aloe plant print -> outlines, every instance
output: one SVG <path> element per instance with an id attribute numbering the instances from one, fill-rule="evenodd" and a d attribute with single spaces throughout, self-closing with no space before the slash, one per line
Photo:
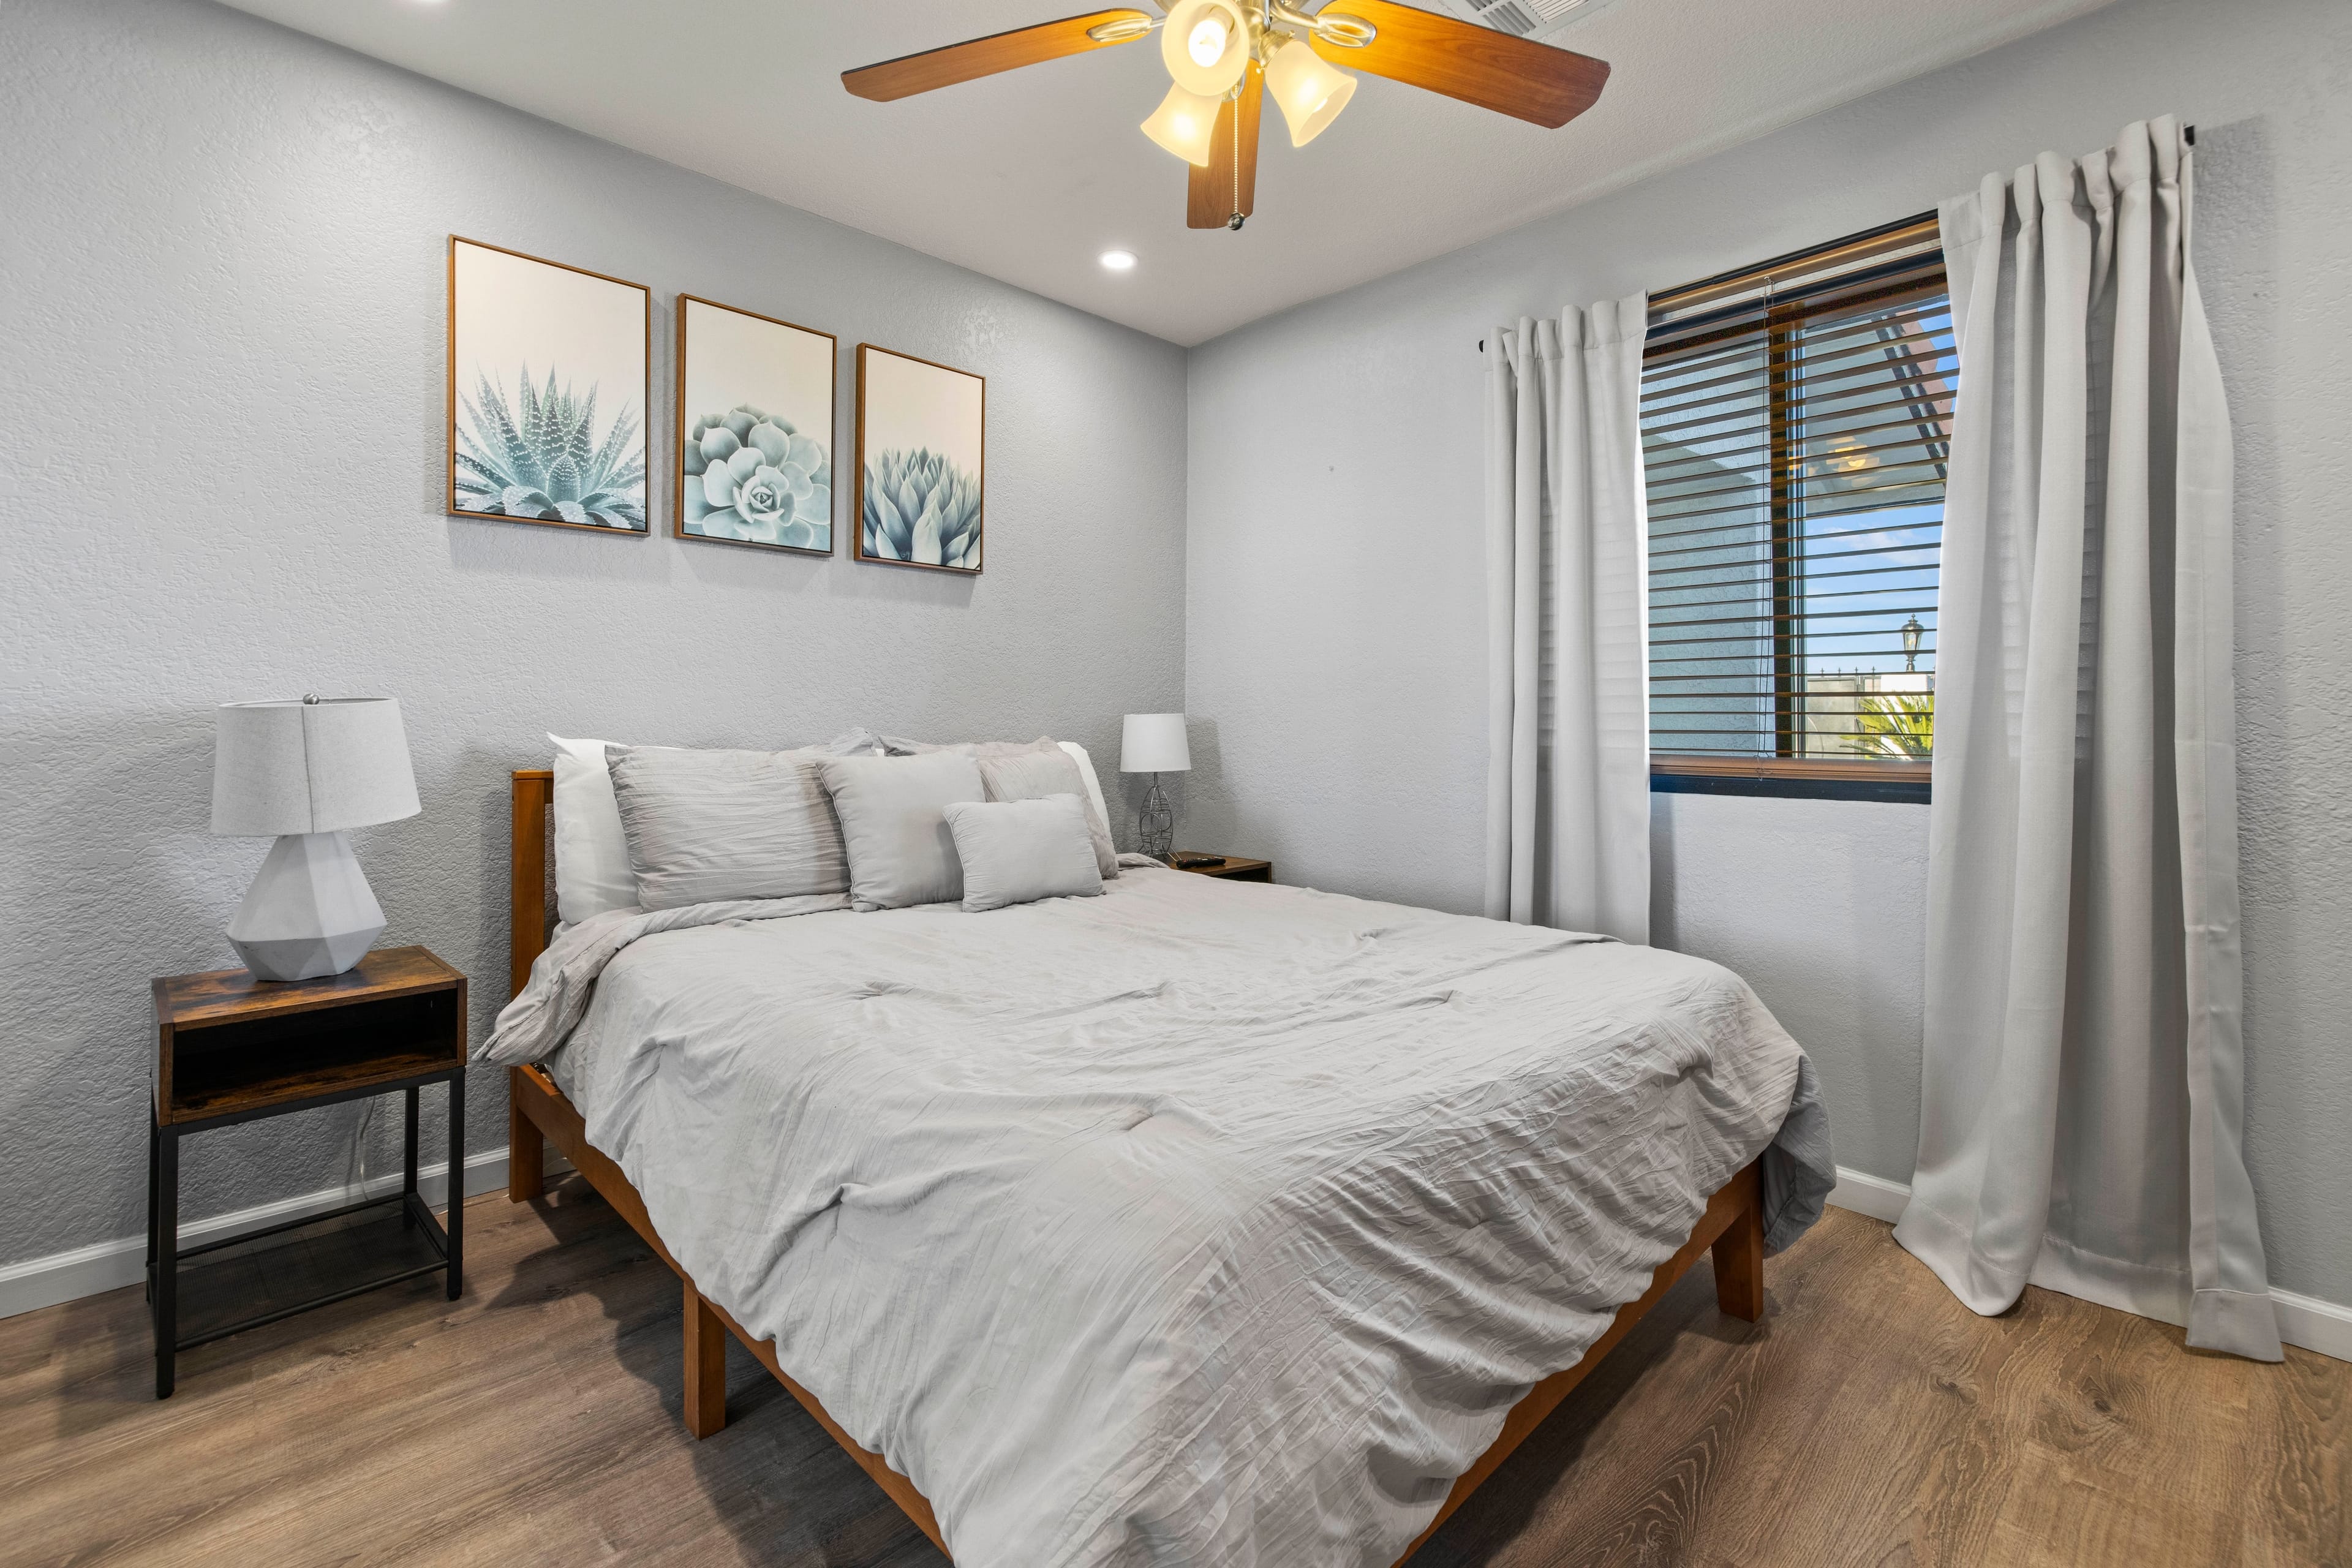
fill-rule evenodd
<path id="1" fill-rule="evenodd" d="M 726 414 L 698 417 L 683 440 L 683 531 L 688 534 L 824 552 L 831 551 L 831 469 L 826 447 L 786 420 L 744 403 Z"/>
<path id="2" fill-rule="evenodd" d="M 909 563 L 975 571 L 981 567 L 982 489 L 977 477 L 943 456 L 921 447 L 912 453 L 887 449 L 866 464 L 862 490 L 860 552 L 866 559 Z"/>
<path id="3" fill-rule="evenodd" d="M 455 504 L 459 510 L 528 520 L 559 521 L 641 531 L 646 529 L 643 450 L 635 444 L 638 421 L 625 405 L 599 438 L 596 426 L 597 387 L 593 384 L 579 395 L 551 368 L 542 385 L 535 385 L 526 364 L 512 405 L 487 374 L 478 371 L 478 385 L 472 395 L 460 395 L 465 417 L 457 432 L 459 447 L 455 456 Z"/>

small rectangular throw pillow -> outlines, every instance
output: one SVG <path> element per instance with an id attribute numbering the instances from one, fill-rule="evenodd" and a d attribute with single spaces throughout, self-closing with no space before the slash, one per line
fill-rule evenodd
<path id="1" fill-rule="evenodd" d="M 984 801 L 985 792 L 978 766 L 971 757 L 949 751 L 911 756 L 827 758 L 817 766 L 838 818 L 848 860 L 849 888 L 854 909 L 866 910 L 958 900 L 963 897 L 961 865 L 942 812 L 950 804 Z"/>
<path id="2" fill-rule="evenodd" d="M 950 804 L 942 809 L 961 860 L 963 886 L 962 909 L 974 913 L 1054 897 L 1099 895 L 1103 890 L 1083 795 L 1073 792 L 1016 801 Z"/>
<path id="3" fill-rule="evenodd" d="M 849 887 L 841 832 L 814 769 L 824 752 L 608 746 L 608 764 L 640 908 L 656 910 L 720 900 L 839 894 Z"/>

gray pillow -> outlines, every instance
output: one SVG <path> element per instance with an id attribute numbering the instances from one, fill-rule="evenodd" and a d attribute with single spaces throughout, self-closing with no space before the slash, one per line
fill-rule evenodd
<path id="1" fill-rule="evenodd" d="M 1101 822 L 1087 795 L 1084 780 L 1076 761 L 1052 741 L 1043 741 L 1029 746 L 983 752 L 975 756 L 991 802 L 1029 801 L 1066 794 L 1077 796 L 1100 878 L 1108 879 L 1118 875 L 1117 853 L 1107 826 Z"/>
<path id="2" fill-rule="evenodd" d="M 1066 793 L 1010 802 L 949 804 L 942 810 L 961 861 L 963 910 L 979 912 L 1052 897 L 1100 895 L 1104 882 L 1096 866 L 1086 801 L 1080 793 Z"/>
<path id="3" fill-rule="evenodd" d="M 952 751 L 909 756 L 825 758 L 816 765 L 838 819 L 846 851 L 852 907 L 863 910 L 958 900 L 963 894 L 961 863 L 942 811 L 950 803 L 984 801 L 984 789 L 976 762 Z"/>
<path id="4" fill-rule="evenodd" d="M 606 757 L 640 907 L 651 910 L 719 900 L 842 893 L 848 886 L 846 859 L 831 804 L 814 771 L 823 751 L 771 752 L 607 745 Z"/>

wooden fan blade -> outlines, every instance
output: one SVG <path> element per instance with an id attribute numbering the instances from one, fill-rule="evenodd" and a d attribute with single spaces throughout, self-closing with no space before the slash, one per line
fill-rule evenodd
<path id="1" fill-rule="evenodd" d="M 1123 38 L 1105 42 L 1087 36 L 1090 28 L 1128 16 L 1148 24 L 1154 19 L 1149 12 L 1130 8 L 1118 8 L 1085 14 L 914 54 L 842 73 L 843 82 L 851 94 L 874 101 L 888 101 L 1022 67 L 1130 41 Z"/>
<path id="2" fill-rule="evenodd" d="M 1350 49 L 1314 37 L 1312 46 L 1323 58 L 1340 68 L 1384 77 L 1549 128 L 1559 128 L 1593 105 L 1611 70 L 1604 61 L 1387 0 L 1329 0 L 1328 14 L 1359 16 L 1377 27 L 1378 36 L 1369 46 Z"/>
<path id="3" fill-rule="evenodd" d="M 1233 220 L 1253 215 L 1263 95 L 1262 68 L 1255 60 L 1249 65 L 1239 99 L 1229 99 L 1221 105 L 1213 136 L 1211 163 L 1205 167 L 1189 164 L 1187 226 L 1206 229 L 1237 226 Z"/>

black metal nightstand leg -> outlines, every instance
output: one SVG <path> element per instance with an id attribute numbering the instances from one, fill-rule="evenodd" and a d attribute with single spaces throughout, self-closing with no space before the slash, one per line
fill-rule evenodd
<path id="1" fill-rule="evenodd" d="M 157 1135 L 157 1177 L 152 1223 L 155 1237 L 153 1295 L 157 1398 L 169 1398 L 175 1384 L 178 1163 L 178 1135 L 175 1129 L 159 1128 Z"/>
<path id="2" fill-rule="evenodd" d="M 462 1241 L 466 1194 L 465 1075 L 462 1067 L 452 1075 L 448 1086 L 448 1153 L 445 1228 L 446 1238 L 446 1298 L 451 1300 L 459 1300 L 462 1290 Z"/>
<path id="3" fill-rule="evenodd" d="M 159 1161 L 160 1124 L 151 1120 L 149 1146 L 146 1244 L 144 1266 L 144 1297 L 152 1304 L 154 1299 L 157 1231 L 156 1226 Z"/>
<path id="4" fill-rule="evenodd" d="M 404 1195 L 414 1199 L 418 1192 L 419 1134 L 418 1131 L 420 1090 L 412 1086 L 404 1091 Z M 415 1222 L 414 1205 L 404 1202 L 401 1211 L 404 1228 L 414 1228 Z"/>

